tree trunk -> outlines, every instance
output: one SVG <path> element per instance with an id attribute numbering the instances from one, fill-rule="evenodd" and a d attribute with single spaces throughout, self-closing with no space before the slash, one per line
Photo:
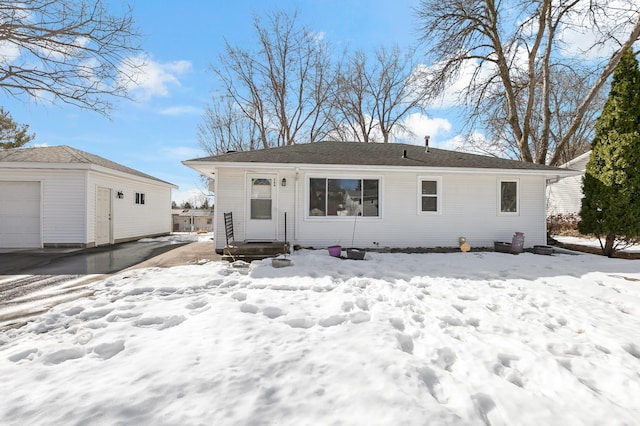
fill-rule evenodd
<path id="1" fill-rule="evenodd" d="M 608 234 L 606 235 L 605 244 L 603 250 L 603 254 L 610 258 L 613 257 L 614 251 L 614 247 L 613 247 L 615 240 L 615 234 Z"/>

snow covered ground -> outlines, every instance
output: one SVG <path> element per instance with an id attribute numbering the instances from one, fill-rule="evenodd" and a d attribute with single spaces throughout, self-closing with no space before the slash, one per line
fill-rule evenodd
<path id="1" fill-rule="evenodd" d="M 332 259 L 325 251 L 301 251 L 291 256 L 293 266 L 273 269 L 269 261 L 254 262 L 246 274 L 222 261 L 164 269 L 143 269 L 122 273 L 94 284 L 95 296 L 60 305 L 21 328 L 0 333 L 0 425 L 51 425 L 55 424 L 218 425 L 569 425 L 638 424 L 640 413 L 640 262 L 584 254 L 543 256 L 526 253 L 386 254 L 368 253 L 365 261 Z"/>
<path id="2" fill-rule="evenodd" d="M 562 243 L 580 245 L 592 247 L 600 249 L 601 248 L 600 241 L 596 238 L 573 237 L 569 236 L 554 236 L 553 238 Z M 640 252 L 640 245 L 635 244 L 625 248 L 621 251 L 627 252 L 631 252 L 636 253 Z"/>

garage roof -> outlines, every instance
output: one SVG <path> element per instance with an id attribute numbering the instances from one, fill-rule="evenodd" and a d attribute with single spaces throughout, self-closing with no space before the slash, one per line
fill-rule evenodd
<path id="1" fill-rule="evenodd" d="M 159 179 L 147 174 L 101 157 L 81 150 L 64 145 L 56 146 L 19 148 L 0 150 L 0 163 L 39 163 L 68 164 L 77 163 L 92 164 L 132 175 L 149 179 L 174 186 L 173 184 Z"/>

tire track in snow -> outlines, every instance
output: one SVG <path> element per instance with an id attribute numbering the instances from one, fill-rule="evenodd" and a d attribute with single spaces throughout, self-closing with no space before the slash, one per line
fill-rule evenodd
<path id="1" fill-rule="evenodd" d="M 0 282 L 0 304 L 4 304 L 13 300 L 22 298 L 32 293 L 45 289 L 57 286 L 62 283 L 64 283 L 80 277 L 80 275 L 30 275 L 19 278 Z"/>

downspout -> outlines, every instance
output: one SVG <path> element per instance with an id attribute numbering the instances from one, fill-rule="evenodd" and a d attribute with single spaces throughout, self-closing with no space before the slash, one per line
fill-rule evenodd
<path id="1" fill-rule="evenodd" d="M 218 170 L 215 168 L 211 171 L 214 181 L 214 199 L 213 204 L 214 208 L 213 215 L 213 225 L 212 225 L 214 237 L 213 239 L 214 253 L 217 249 L 218 227 L 218 215 L 219 209 L 217 203 L 217 199 L 219 180 Z"/>
<path id="2" fill-rule="evenodd" d="M 544 221 L 544 232 L 543 236 L 545 246 L 549 241 L 549 235 L 547 225 L 547 219 L 549 204 L 551 193 L 549 188 L 550 184 L 556 183 L 560 180 L 560 176 L 556 175 L 555 177 L 551 178 L 545 178 L 545 184 L 543 188 L 544 194 L 544 209 L 543 213 Z"/>
<path id="3" fill-rule="evenodd" d="M 293 235 L 293 240 L 298 242 L 298 236 L 297 232 L 298 224 L 298 199 L 299 195 L 298 191 L 299 187 L 299 168 L 296 168 L 295 171 L 294 194 L 294 200 Z"/>

